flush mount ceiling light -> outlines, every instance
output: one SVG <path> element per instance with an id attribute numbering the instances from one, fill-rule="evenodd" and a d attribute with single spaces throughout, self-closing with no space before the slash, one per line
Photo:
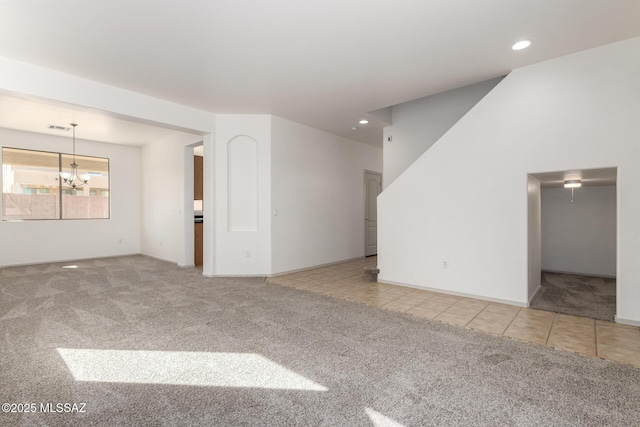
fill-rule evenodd
<path id="1" fill-rule="evenodd" d="M 358 127 L 353 127 L 351 128 L 353 132 L 354 131 L 358 130 Z"/>
<path id="2" fill-rule="evenodd" d="M 512 47 L 513 50 L 521 50 L 526 48 L 530 46 L 531 45 L 531 41 L 529 40 L 523 40 L 516 42 Z"/>
<path id="3" fill-rule="evenodd" d="M 564 188 L 578 188 L 582 186 L 581 180 L 568 180 L 564 181 Z"/>
<path id="4" fill-rule="evenodd" d="M 369 122 L 369 121 L 365 119 L 362 119 L 358 122 L 361 124 L 368 124 Z"/>
<path id="5" fill-rule="evenodd" d="M 565 180 L 564 183 L 564 188 L 570 188 L 571 190 L 571 203 L 574 203 L 574 189 L 582 186 L 581 180 Z"/>

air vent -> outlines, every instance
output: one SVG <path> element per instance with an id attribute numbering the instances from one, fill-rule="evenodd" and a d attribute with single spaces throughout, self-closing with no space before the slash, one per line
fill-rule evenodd
<path id="1" fill-rule="evenodd" d="M 69 127 L 67 127 L 55 125 L 50 124 L 48 127 L 49 129 L 61 131 L 69 131 L 72 129 Z"/>

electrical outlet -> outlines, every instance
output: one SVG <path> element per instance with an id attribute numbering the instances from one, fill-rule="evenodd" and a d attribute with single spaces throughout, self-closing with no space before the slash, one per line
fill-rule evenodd
<path id="1" fill-rule="evenodd" d="M 443 260 L 442 264 L 442 268 L 444 269 L 448 269 L 449 268 L 449 264 L 447 260 Z"/>
<path id="2" fill-rule="evenodd" d="M 246 251 L 245 256 L 246 257 L 248 258 L 251 257 L 251 251 Z"/>

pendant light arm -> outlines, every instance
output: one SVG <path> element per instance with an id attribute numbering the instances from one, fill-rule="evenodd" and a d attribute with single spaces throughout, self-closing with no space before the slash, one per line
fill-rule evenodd
<path id="1" fill-rule="evenodd" d="M 76 163 L 75 146 L 76 143 L 75 138 L 75 129 L 78 125 L 75 123 L 69 123 L 72 127 L 73 131 L 73 144 L 72 142 L 73 151 L 72 155 L 73 161 L 70 165 L 71 169 L 70 173 L 66 172 L 60 172 L 60 177 L 62 178 L 63 182 L 70 186 L 73 189 L 80 188 L 87 184 L 89 180 L 89 176 L 87 175 L 84 177 L 79 176 L 78 171 L 78 164 Z"/>

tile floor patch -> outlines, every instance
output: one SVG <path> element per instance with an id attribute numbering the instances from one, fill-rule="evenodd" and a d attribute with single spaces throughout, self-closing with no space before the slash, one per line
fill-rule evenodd
<path id="1" fill-rule="evenodd" d="M 407 314 L 493 334 L 597 357 L 640 367 L 640 327 L 631 326 L 544 311 L 406 287 L 366 281 L 363 272 L 365 267 L 376 267 L 377 257 L 370 257 L 360 260 L 269 278 L 267 282 L 353 302 Z"/>

